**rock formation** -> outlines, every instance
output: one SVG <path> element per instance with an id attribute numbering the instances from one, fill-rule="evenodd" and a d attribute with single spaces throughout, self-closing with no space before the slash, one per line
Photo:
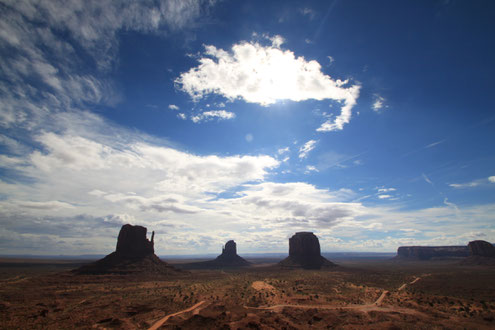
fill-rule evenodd
<path id="1" fill-rule="evenodd" d="M 243 258 L 238 255 L 237 254 L 236 244 L 233 240 L 229 240 L 222 249 L 222 254 L 217 257 L 216 259 L 202 262 L 198 262 L 180 265 L 181 268 L 188 269 L 209 269 L 228 268 L 232 268 L 249 266 L 251 264 Z"/>
<path id="2" fill-rule="evenodd" d="M 146 236 L 148 230 L 144 227 L 127 224 L 121 227 L 118 237 L 116 251 L 93 263 L 85 265 L 73 271 L 78 274 L 168 274 L 177 271 L 173 267 L 162 261 L 154 254 L 154 231 L 149 241 Z"/>
<path id="3" fill-rule="evenodd" d="M 403 246 L 398 248 L 397 255 L 398 259 L 425 260 L 436 259 L 461 258 L 466 257 L 470 254 L 467 246 Z"/>
<path id="4" fill-rule="evenodd" d="M 469 255 L 470 256 L 460 263 L 463 265 L 480 266 L 495 266 L 495 247 L 491 243 L 481 240 L 470 241 L 468 245 Z"/>
<path id="5" fill-rule="evenodd" d="M 495 248 L 491 243 L 481 240 L 477 240 L 469 242 L 468 247 L 470 255 L 471 256 L 477 256 L 484 257 L 495 258 Z"/>
<path id="6" fill-rule="evenodd" d="M 243 258 L 237 255 L 236 243 L 232 240 L 229 240 L 222 249 L 222 254 L 217 257 L 214 262 L 220 265 L 227 266 L 248 266 L 250 263 Z"/>
<path id="7" fill-rule="evenodd" d="M 336 265 L 321 256 L 320 246 L 318 238 L 311 232 L 298 232 L 289 239 L 289 257 L 281 261 L 280 265 L 284 267 L 312 269 L 319 269 L 322 267 L 331 267 Z"/>
<path id="8" fill-rule="evenodd" d="M 147 228 L 140 226 L 134 226 L 127 224 L 121 227 L 118 237 L 116 249 L 116 252 L 126 256 L 145 256 L 154 253 L 154 232 L 152 232 L 151 241 L 148 240 L 146 236 L 147 232 Z"/>

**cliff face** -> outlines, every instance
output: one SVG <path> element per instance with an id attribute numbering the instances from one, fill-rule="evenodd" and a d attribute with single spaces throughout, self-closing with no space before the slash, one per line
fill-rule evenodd
<path id="1" fill-rule="evenodd" d="M 477 241 L 473 241 L 469 242 L 468 247 L 471 256 L 477 256 L 484 257 L 495 258 L 495 248 L 491 243 L 481 240 L 475 240 Z"/>
<path id="2" fill-rule="evenodd" d="M 133 226 L 129 224 L 125 224 L 121 229 L 119 233 L 117 242 L 116 251 L 117 253 L 128 256 L 145 256 L 154 253 L 154 231 L 152 234 L 151 241 L 148 240 L 146 236 L 147 232 L 147 228 L 140 226 Z"/>
<path id="3" fill-rule="evenodd" d="M 233 256 L 237 255 L 236 243 L 233 240 L 229 240 L 225 245 L 223 249 L 222 250 L 222 255 L 229 256 Z"/>
<path id="4" fill-rule="evenodd" d="M 335 265 L 323 257 L 321 256 L 319 240 L 312 232 L 298 232 L 289 239 L 289 257 L 281 261 L 280 265 L 284 267 L 312 269 L 319 269 L 322 267 L 331 267 Z"/>
<path id="5" fill-rule="evenodd" d="M 434 247 L 430 246 L 404 246 L 398 248 L 397 255 L 400 258 L 412 259 L 423 260 L 438 259 L 443 258 L 459 258 L 466 257 L 470 254 L 467 246 L 438 246 Z"/>
<path id="6" fill-rule="evenodd" d="M 296 258 L 317 257 L 321 255 L 320 246 L 318 238 L 311 232 L 298 232 L 289 239 L 289 256 Z"/>

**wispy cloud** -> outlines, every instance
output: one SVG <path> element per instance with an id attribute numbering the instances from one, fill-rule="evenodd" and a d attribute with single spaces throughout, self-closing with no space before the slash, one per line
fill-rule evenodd
<path id="1" fill-rule="evenodd" d="M 198 123 L 213 120 L 213 119 L 224 120 L 234 119 L 235 117 L 235 113 L 230 112 L 223 110 L 212 110 L 210 111 L 206 111 L 197 115 L 191 116 L 191 120 L 195 123 Z"/>
<path id="2" fill-rule="evenodd" d="M 443 139 L 432 143 L 425 146 L 424 148 L 431 148 L 443 143 L 448 139 Z"/>
<path id="3" fill-rule="evenodd" d="M 451 187 L 457 189 L 461 189 L 472 188 L 489 184 L 495 183 L 495 176 L 491 176 L 485 179 L 479 179 L 468 182 L 462 183 L 452 183 L 448 185 Z"/>
<path id="4" fill-rule="evenodd" d="M 424 173 L 422 173 L 422 177 L 425 181 L 426 182 L 431 185 L 433 185 L 433 183 L 428 176 Z"/>
<path id="5" fill-rule="evenodd" d="M 314 19 L 316 14 L 314 10 L 310 8 L 306 7 L 299 10 L 300 12 L 303 16 L 307 16 L 310 20 Z"/>
<path id="6" fill-rule="evenodd" d="M 386 99 L 383 97 L 377 94 L 374 94 L 374 101 L 372 107 L 372 109 L 376 112 L 378 112 L 382 110 L 385 106 Z"/>
<path id="7" fill-rule="evenodd" d="M 380 193 L 383 193 L 396 191 L 396 189 L 394 188 L 379 188 L 376 190 Z"/>
<path id="8" fill-rule="evenodd" d="M 171 104 L 167 107 L 172 110 L 179 110 L 179 107 L 177 105 Z"/>
<path id="9" fill-rule="evenodd" d="M 317 141 L 315 140 L 308 140 L 304 145 L 300 147 L 299 152 L 299 158 L 302 159 L 306 158 L 308 156 L 309 152 L 313 150 L 315 148 Z"/>
<path id="10" fill-rule="evenodd" d="M 311 165 L 307 165 L 306 168 L 305 172 L 303 173 L 308 174 L 312 172 L 319 172 L 319 171 L 315 166 Z"/>

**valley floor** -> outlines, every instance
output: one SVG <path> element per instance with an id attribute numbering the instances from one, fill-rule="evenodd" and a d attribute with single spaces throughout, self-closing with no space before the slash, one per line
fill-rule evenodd
<path id="1" fill-rule="evenodd" d="M 63 328 L 176 329 L 210 328 L 241 329 L 359 328 L 374 329 L 395 328 L 416 329 L 420 328 L 485 329 L 495 328 L 495 267 L 461 266 L 453 262 L 399 263 L 385 260 L 349 261 L 337 261 L 341 266 L 327 270 L 284 270 L 272 265 L 233 270 L 209 270 L 187 271 L 170 277 L 102 276 L 77 276 L 57 268 L 44 268 L 0 267 L 0 329 L 24 328 L 57 329 Z"/>

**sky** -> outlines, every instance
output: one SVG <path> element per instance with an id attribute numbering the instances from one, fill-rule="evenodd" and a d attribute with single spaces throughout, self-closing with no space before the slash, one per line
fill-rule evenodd
<path id="1" fill-rule="evenodd" d="M 495 38 L 495 3 L 491 1 L 398 1 L 388 0 L 268 1 L 162 0 L 124 1 L 0 0 L 0 254 L 68 255 L 105 254 L 114 251 L 118 232 L 123 224 L 141 225 L 155 231 L 156 254 L 179 255 L 221 252 L 222 243 L 234 238 L 240 253 L 288 252 L 288 238 L 298 231 L 313 231 L 319 238 L 322 252 L 354 251 L 391 252 L 404 245 L 465 245 L 475 238 L 495 242 Z"/>

